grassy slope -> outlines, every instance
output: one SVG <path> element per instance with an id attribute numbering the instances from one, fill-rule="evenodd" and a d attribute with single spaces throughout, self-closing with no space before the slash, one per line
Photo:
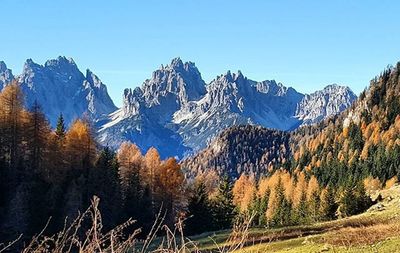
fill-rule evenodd
<path id="1" fill-rule="evenodd" d="M 312 225 L 297 226 L 274 229 L 258 228 L 250 229 L 244 247 L 236 251 L 239 252 L 400 252 L 400 185 L 387 190 L 380 191 L 383 200 L 371 208 L 365 213 L 347 218 L 333 221 L 317 223 Z M 203 251 L 214 251 L 219 247 L 228 246 L 231 242 L 226 242 L 229 236 L 230 231 L 222 231 L 212 234 L 204 234 L 191 239 L 197 242 L 199 249 Z"/>

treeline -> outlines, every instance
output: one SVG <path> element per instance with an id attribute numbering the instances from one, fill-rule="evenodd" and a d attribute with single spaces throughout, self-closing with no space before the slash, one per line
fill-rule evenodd
<path id="1" fill-rule="evenodd" d="M 231 185 L 226 177 L 215 193 L 210 187 L 210 178 L 200 176 L 196 181 L 189 201 L 188 212 L 188 230 L 192 233 L 199 233 L 216 229 L 228 228 L 233 224 L 251 220 L 253 226 L 266 227 L 276 227 L 293 225 L 308 224 L 320 221 L 325 221 L 361 213 L 371 206 L 372 202 L 365 189 L 365 185 L 373 184 L 376 190 L 381 187 L 375 180 L 362 182 L 351 188 L 320 185 L 316 177 L 301 171 L 290 173 L 286 170 L 277 170 L 270 176 L 257 180 L 252 176 L 243 174 Z M 218 209 L 221 205 L 225 208 L 225 218 L 229 218 L 225 226 L 216 228 L 215 224 L 221 224 L 218 219 Z"/>
<path id="2" fill-rule="evenodd" d="M 363 183 L 358 184 L 353 188 L 336 188 L 332 185 L 324 187 L 319 184 L 315 176 L 298 171 L 291 173 L 285 170 L 276 170 L 272 176 L 263 178 L 257 182 L 251 177 L 243 175 L 236 181 L 233 190 L 235 203 L 244 217 L 254 216 L 253 224 L 259 226 L 282 226 L 314 223 L 314 222 L 331 220 L 337 218 L 344 217 L 363 212 L 373 203 L 367 195 Z"/>
<path id="3" fill-rule="evenodd" d="M 24 109 L 24 97 L 18 85 L 14 83 L 5 87 L 0 95 L 0 241 L 13 240 L 21 234 L 28 238 L 42 230 L 51 216 L 51 219 L 46 230 L 50 235 L 64 227 L 64 222 L 70 223 L 78 214 L 89 206 L 93 194 L 100 198 L 100 210 L 102 214 L 104 228 L 109 229 L 131 217 L 137 221 L 137 227 L 142 227 L 145 234 L 152 225 L 156 215 L 160 210 L 165 219 L 165 224 L 172 226 L 178 217 L 184 213 L 185 201 L 184 195 L 185 181 L 179 165 L 173 157 L 162 161 L 156 149 L 151 148 L 144 156 L 134 144 L 124 143 L 117 153 L 97 145 L 90 124 L 84 120 L 75 120 L 67 130 L 61 114 L 56 129 L 52 130 L 38 103 L 28 110 Z"/>

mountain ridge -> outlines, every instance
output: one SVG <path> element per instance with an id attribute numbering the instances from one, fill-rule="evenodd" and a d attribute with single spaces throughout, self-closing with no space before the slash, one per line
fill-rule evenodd
<path id="1" fill-rule="evenodd" d="M 98 131 L 98 140 L 102 145 L 117 148 L 124 141 L 136 142 L 143 152 L 153 146 L 159 149 L 162 157 L 173 156 L 181 158 L 205 148 L 208 143 L 223 130 L 235 125 L 252 124 L 279 130 L 292 130 L 302 125 L 315 123 L 340 112 L 349 107 L 356 97 L 350 88 L 337 85 L 328 85 L 323 89 L 310 94 L 303 94 L 274 80 L 255 81 L 248 78 L 240 71 L 234 72 L 228 71 L 218 76 L 208 83 L 203 80 L 200 72 L 193 61 L 184 62 L 179 57 L 172 59 L 169 64 L 160 66 L 141 86 L 133 89 L 128 88 L 124 90 L 122 108 L 117 108 L 108 94 L 106 85 L 89 69 L 82 73 L 73 59 L 62 56 L 48 60 L 42 65 L 36 63 L 31 59 L 26 60 L 21 74 L 14 76 L 4 62 L 0 62 L 0 85 L 1 89 L 15 78 L 25 94 L 27 108 L 37 100 L 54 128 L 60 112 L 68 125 L 75 119 L 86 115 L 94 124 Z"/>
<path id="2" fill-rule="evenodd" d="M 205 147 L 211 140 L 215 136 L 224 129 L 234 125 L 251 124 L 282 130 L 292 130 L 303 124 L 312 124 L 342 111 L 352 104 L 356 96 L 349 88 L 336 85 L 328 86 L 323 91 L 307 95 L 297 92 L 293 87 L 286 87 L 275 80 L 255 81 L 246 78 L 241 71 L 234 73 L 230 71 L 218 76 L 208 84 L 201 78 L 201 74 L 193 62 L 184 62 L 179 58 L 174 58 L 171 63 L 154 71 L 150 79 L 146 79 L 141 86 L 134 89 L 125 89 L 123 96 L 123 104 L 118 113 L 111 114 L 108 119 L 99 126 L 99 139 L 101 143 L 116 147 L 123 141 L 141 143 L 145 140 L 150 140 L 151 144 L 139 145 L 143 152 L 152 146 L 156 147 L 163 156 L 177 156 L 181 158 L 188 154 L 195 152 Z M 157 126 L 155 132 L 145 131 Z M 312 106 L 321 107 L 316 109 Z"/>
<path id="3" fill-rule="evenodd" d="M 55 59 L 48 60 L 42 65 L 36 63 L 31 59 L 26 60 L 21 74 L 13 76 L 10 69 L 6 69 L 6 63 L 0 64 L 0 89 L 9 84 L 14 78 L 26 96 L 26 105 L 29 109 L 36 100 L 41 106 L 50 123 L 54 127 L 61 112 L 62 113 L 66 123 L 69 124 L 75 119 L 86 116 L 95 121 L 117 109 L 107 92 L 107 88 L 95 74 L 88 69 L 85 75 L 81 72 L 72 58 L 68 58 L 60 56 Z"/>

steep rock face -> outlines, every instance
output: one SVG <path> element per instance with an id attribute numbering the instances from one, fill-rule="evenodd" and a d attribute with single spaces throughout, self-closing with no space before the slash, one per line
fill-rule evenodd
<path id="1" fill-rule="evenodd" d="M 6 64 L 2 61 L 0 61 L 0 91 L 8 84 L 14 79 L 14 77 L 11 70 L 7 68 Z"/>
<path id="2" fill-rule="evenodd" d="M 282 130 L 292 130 L 303 124 L 309 124 L 340 112 L 349 106 L 355 98 L 354 94 L 346 87 L 336 86 L 328 86 L 323 90 L 310 95 L 304 95 L 273 80 L 268 80 L 261 82 L 252 81 L 245 77 L 241 72 L 235 73 L 228 72 L 218 77 L 206 85 L 194 63 L 189 62 L 184 63 L 177 57 L 168 65 L 153 72 L 152 78 L 145 81 L 141 88 L 129 89 L 124 90 L 123 108 L 109 115 L 108 119 L 99 126 L 99 140 L 103 143 L 117 148 L 123 140 L 137 143 L 144 153 L 151 145 L 158 148 L 162 156 L 177 156 L 181 158 L 188 154 L 203 148 L 219 133 L 223 130 L 234 125 L 251 124 Z"/>
<path id="3" fill-rule="evenodd" d="M 68 125 L 73 120 L 84 115 L 95 121 L 99 118 L 112 112 L 117 109 L 108 94 L 106 86 L 100 81 L 101 80 L 88 69 L 85 77 L 73 60 L 61 56 L 56 59 L 50 60 L 43 65 L 36 64 L 30 58 L 25 62 L 22 74 L 18 76 L 18 81 L 22 89 L 26 96 L 26 103 L 28 108 L 37 100 L 53 127 L 54 126 L 60 113 L 62 113 Z"/>
<path id="4" fill-rule="evenodd" d="M 309 124 L 318 122 L 327 117 L 332 116 L 348 108 L 357 97 L 349 88 L 344 86 L 340 86 L 336 84 L 332 84 L 325 87 L 323 90 L 317 91 L 309 95 L 305 95 L 298 105 L 296 111 L 296 117 L 304 122 L 301 124 Z"/>
<path id="5" fill-rule="evenodd" d="M 291 88 L 286 88 L 282 84 L 271 81 L 256 82 L 248 79 L 239 71 L 238 74 L 229 72 L 224 75 L 218 77 L 207 86 L 207 94 L 193 106 L 176 112 L 174 119 L 175 123 L 180 125 L 179 132 L 183 137 L 185 144 L 193 150 L 198 150 L 205 147 L 206 143 L 210 141 L 217 134 L 223 130 L 233 125 L 250 124 L 254 124 L 284 130 L 289 130 L 295 125 L 299 124 L 298 119 L 292 117 L 296 109 L 296 105 L 301 99 L 303 95 Z"/>
<path id="6" fill-rule="evenodd" d="M 165 121 L 170 120 L 173 113 L 186 106 L 191 101 L 196 100 L 205 94 L 205 83 L 202 79 L 200 73 L 196 67 L 192 62 L 183 63 L 180 58 L 174 58 L 170 64 L 153 72 L 151 79 L 145 80 L 141 88 L 137 88 L 133 90 L 125 88 L 123 100 L 123 107 L 124 117 L 129 117 L 145 111 L 157 117 L 161 121 Z"/>
<path id="7" fill-rule="evenodd" d="M 99 140 L 104 144 L 114 147 L 118 147 L 121 142 L 127 140 L 134 142 L 144 151 L 153 146 L 157 147 L 163 156 L 180 156 L 189 150 L 183 143 L 182 137 L 177 132 L 178 126 L 172 122 L 174 112 L 190 107 L 191 102 L 200 98 L 206 93 L 205 84 L 199 72 L 194 63 L 189 62 L 183 63 L 181 59 L 177 58 L 172 60 L 171 64 L 164 66 L 153 72 L 151 79 L 146 79 L 141 88 L 129 89 L 125 89 L 123 96 L 123 105 L 121 109 L 110 115 L 109 121 L 104 124 L 99 126 Z"/>

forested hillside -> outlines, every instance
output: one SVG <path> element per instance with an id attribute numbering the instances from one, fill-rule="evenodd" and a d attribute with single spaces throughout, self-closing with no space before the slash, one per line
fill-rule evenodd
<path id="1" fill-rule="evenodd" d="M 374 178 L 383 183 L 392 178 L 400 176 L 400 96 L 399 63 L 397 66 L 388 68 L 371 81 L 370 87 L 363 92 L 355 104 L 340 116 L 332 118 L 320 124 L 302 128 L 294 132 L 292 139 L 293 162 L 291 169 L 304 170 L 316 176 L 322 185 L 332 184 L 337 186 L 348 187 L 368 177 L 370 181 Z"/>
<path id="2" fill-rule="evenodd" d="M 268 129 L 263 127 L 250 125 L 243 125 L 229 128 L 222 132 L 213 141 L 208 148 L 204 149 L 194 156 L 187 159 L 182 162 L 182 167 L 186 170 L 188 174 L 198 174 L 207 171 L 212 170 L 216 171 L 218 175 L 222 176 L 227 175 L 232 179 L 237 179 L 243 173 L 257 177 L 261 175 L 265 175 L 268 171 L 272 171 L 274 166 L 285 163 L 290 154 L 289 151 L 289 133 L 281 131 Z"/>
<path id="3" fill-rule="evenodd" d="M 352 215 L 366 210 L 372 203 L 367 193 L 384 187 L 388 188 L 397 182 L 400 174 L 400 95 L 399 64 L 395 67 L 390 67 L 372 80 L 370 86 L 351 107 L 343 113 L 311 126 L 304 126 L 290 133 L 286 133 L 248 126 L 234 127 L 223 132 L 209 147 L 182 163 L 183 167 L 209 183 L 211 177 L 204 172 L 215 171 L 220 175 L 227 175 L 233 179 L 239 178 L 235 183 L 233 189 L 233 199 L 240 217 L 256 214 L 254 224 L 259 225 L 277 226 L 306 223 Z"/>
<path id="4" fill-rule="evenodd" d="M 46 235 L 61 230 L 65 222 L 68 224 L 90 205 L 90 201 L 95 194 L 101 199 L 99 208 L 103 216 L 104 229 L 109 229 L 131 217 L 137 221 L 135 227 L 142 227 L 144 232 L 148 231 L 154 222 L 154 218 L 161 208 L 165 213 L 165 224 L 172 226 L 183 209 L 184 203 L 183 199 L 185 187 L 184 177 L 176 160 L 172 157 L 162 161 L 156 149 L 150 149 L 144 156 L 134 144 L 124 143 L 117 153 L 99 146 L 95 141 L 90 124 L 84 120 L 76 120 L 69 129 L 65 128 L 62 115 L 60 115 L 56 129 L 53 131 L 37 103 L 27 111 L 24 107 L 24 97 L 18 85 L 14 83 L 6 86 L 0 94 L 0 174 L 0 241 L 4 242 L 14 239 L 23 234 L 22 242 L 43 229 L 47 221 L 51 218 L 46 229 Z"/>

